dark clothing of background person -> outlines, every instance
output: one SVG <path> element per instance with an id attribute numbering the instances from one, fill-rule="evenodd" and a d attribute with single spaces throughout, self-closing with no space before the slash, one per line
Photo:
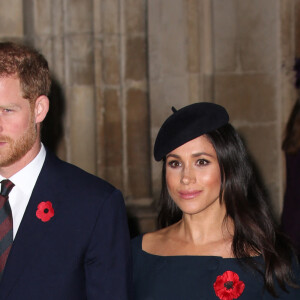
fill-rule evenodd
<path id="1" fill-rule="evenodd" d="M 286 188 L 284 198 L 284 203 L 282 215 L 282 228 L 285 233 L 290 237 L 299 255 L 300 253 L 300 149 L 297 153 L 293 154 L 285 154 L 286 160 Z"/>
<path id="2" fill-rule="evenodd" d="M 285 131 L 285 134 L 282 145 L 282 149 L 285 155 L 286 171 L 286 184 L 282 216 L 282 229 L 292 241 L 298 252 L 298 257 L 300 253 L 300 98 L 298 98 L 295 103 L 289 117 Z"/>

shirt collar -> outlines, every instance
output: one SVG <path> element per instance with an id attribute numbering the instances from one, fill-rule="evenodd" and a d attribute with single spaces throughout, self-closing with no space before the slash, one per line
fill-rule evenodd
<path id="1" fill-rule="evenodd" d="M 23 193 L 27 195 L 31 195 L 33 189 L 35 184 L 43 165 L 46 156 L 46 152 L 45 148 L 43 144 L 41 144 L 41 148 L 39 152 L 35 158 L 28 164 L 26 166 L 11 177 L 9 178 L 18 188 L 22 190 Z M 4 179 L 6 179 L 0 175 L 0 181 Z"/>

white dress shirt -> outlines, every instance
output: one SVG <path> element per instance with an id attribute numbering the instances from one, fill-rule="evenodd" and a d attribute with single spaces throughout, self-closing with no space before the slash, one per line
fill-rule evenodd
<path id="1" fill-rule="evenodd" d="M 37 156 L 26 166 L 11 177 L 9 178 L 15 185 L 9 195 L 9 202 L 11 207 L 13 219 L 13 238 L 15 238 L 17 232 L 25 211 L 34 187 L 36 182 L 45 160 L 46 154 L 45 148 L 42 144 L 39 152 Z M 5 178 L 0 175 L 0 181 L 7 178 Z"/>

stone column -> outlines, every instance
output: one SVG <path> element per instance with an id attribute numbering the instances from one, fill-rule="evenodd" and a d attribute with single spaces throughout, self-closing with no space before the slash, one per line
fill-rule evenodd
<path id="1" fill-rule="evenodd" d="M 0 36 L 1 40 L 19 40 L 23 38 L 23 33 L 24 29 L 23 24 L 23 0 L 13 0 L 11 1 L 1 1 L 0 4 Z"/>
<path id="2" fill-rule="evenodd" d="M 153 149 L 154 140 L 160 127 L 167 116 L 171 115 L 171 107 L 180 108 L 190 103 L 201 101 L 212 101 L 213 95 L 212 83 L 213 75 L 213 68 L 211 4 L 210 0 L 152 0 L 148 2 L 148 17 L 149 23 L 148 27 L 149 51 L 149 76 L 150 98 L 151 134 L 152 144 L 150 149 Z M 161 164 L 152 160 L 152 181 L 153 185 L 154 199 L 158 199 L 160 190 Z"/>
<path id="3" fill-rule="evenodd" d="M 86 1 L 64 0 L 28 0 L 24 1 L 14 1 L 15 7 L 2 3 L 3 11 L 11 11 L 11 14 L 19 18 L 11 20 L 3 14 L 2 37 L 17 38 L 36 47 L 46 56 L 52 72 L 54 91 L 51 96 L 51 110 L 44 128 L 45 143 L 49 144 L 49 136 L 59 128 L 61 140 L 60 144 L 53 147 L 60 157 L 80 167 L 109 181 L 123 192 L 128 205 L 134 210 L 138 207 L 147 207 L 152 203 L 150 149 L 149 108 L 147 69 L 146 1 L 134 0 L 90 0 Z M 56 125 L 58 118 L 61 123 L 60 128 Z"/>
<path id="4" fill-rule="evenodd" d="M 53 86 L 56 92 L 51 99 L 51 109 L 55 110 L 52 115 L 53 119 L 60 118 L 64 129 L 62 133 L 63 138 L 57 150 L 59 156 L 96 175 L 96 120 L 94 86 L 94 64 L 93 17 L 93 1 L 53 0 L 27 0 L 24 5 L 25 31 L 25 40 L 40 50 L 47 57 L 53 76 Z M 57 90 L 61 92 L 59 99 Z M 58 99 L 61 103 L 56 103 Z"/>
<path id="5" fill-rule="evenodd" d="M 170 113 L 169 106 L 181 107 L 189 103 L 200 101 L 212 101 L 224 105 L 230 113 L 232 122 L 244 139 L 261 177 L 264 182 L 272 200 L 274 211 L 278 217 L 281 209 L 283 190 L 283 167 L 281 145 L 283 129 L 295 94 L 292 84 L 293 71 L 292 70 L 294 45 L 294 9 L 295 1 L 273 0 L 211 0 L 163 1 L 155 0 L 148 2 L 149 36 L 149 77 L 152 145 L 161 123 Z M 160 187 L 160 165 L 154 162 L 152 176 L 154 199 L 158 198 Z"/>
<path id="6" fill-rule="evenodd" d="M 150 155 L 151 151 L 150 147 L 149 108 L 148 80 L 147 31 L 147 20 L 146 16 L 147 8 L 147 1 L 135 0 L 120 0 L 122 29 L 121 39 L 122 45 L 122 55 L 124 59 L 122 66 L 123 102 L 124 132 L 124 179 L 124 190 L 127 197 L 127 207 L 130 215 L 134 215 L 137 219 L 140 232 L 149 231 L 155 229 L 155 213 L 151 208 L 152 199 Z"/>
<path id="7" fill-rule="evenodd" d="M 281 149 L 282 133 L 296 96 L 293 84 L 293 65 L 295 53 L 299 57 L 299 14 L 300 0 L 118 0 L 89 0 L 85 1 L 69 0 L 13 0 L 0 2 L 0 40 L 24 41 L 40 49 L 49 61 L 54 81 L 48 125 L 43 128 L 56 139 L 61 138 L 58 145 L 51 145 L 60 157 L 106 179 L 123 191 L 129 212 L 137 217 L 142 232 L 154 229 L 155 213 L 152 206 L 159 194 L 161 165 L 153 160 L 153 145 L 157 132 L 163 121 L 171 113 L 170 106 L 180 107 L 198 101 L 213 101 L 228 107 L 232 122 L 243 136 L 271 196 L 276 214 L 280 214 L 283 190 L 284 166 Z"/>
<path id="8" fill-rule="evenodd" d="M 243 137 L 253 158 L 260 175 L 271 197 L 273 209 L 278 218 L 280 214 L 283 192 L 282 186 L 283 178 L 283 169 L 281 149 L 284 105 L 291 95 L 288 84 L 291 73 L 291 61 L 293 57 L 292 36 L 287 28 L 292 12 L 291 2 L 267 0 L 235 0 L 223 1 L 213 0 L 213 14 L 215 68 L 214 72 L 215 78 L 214 86 L 216 102 L 226 106 L 231 117 L 231 121 Z M 288 35 L 283 37 L 283 33 Z"/>
<path id="9" fill-rule="evenodd" d="M 67 120 L 69 128 L 69 140 L 70 144 L 68 150 L 69 160 L 91 173 L 96 174 L 97 170 L 96 159 L 96 118 L 95 89 L 94 85 L 95 81 L 94 56 L 94 39 L 93 16 L 94 7 L 92 0 L 82 1 L 75 1 L 69 0 L 63 2 L 65 15 L 64 25 L 65 61 L 65 78 L 66 86 L 67 112 L 68 116 Z"/>

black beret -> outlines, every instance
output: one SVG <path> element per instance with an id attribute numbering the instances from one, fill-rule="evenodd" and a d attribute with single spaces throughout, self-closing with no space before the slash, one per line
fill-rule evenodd
<path id="1" fill-rule="evenodd" d="M 199 136 L 217 129 L 228 123 L 229 117 L 225 108 L 217 104 L 206 102 L 202 102 L 189 105 L 177 110 L 172 106 L 173 114 L 168 117 L 159 130 L 154 147 L 154 156 L 156 161 L 160 161 L 164 157 L 170 152 L 178 147 Z"/>

